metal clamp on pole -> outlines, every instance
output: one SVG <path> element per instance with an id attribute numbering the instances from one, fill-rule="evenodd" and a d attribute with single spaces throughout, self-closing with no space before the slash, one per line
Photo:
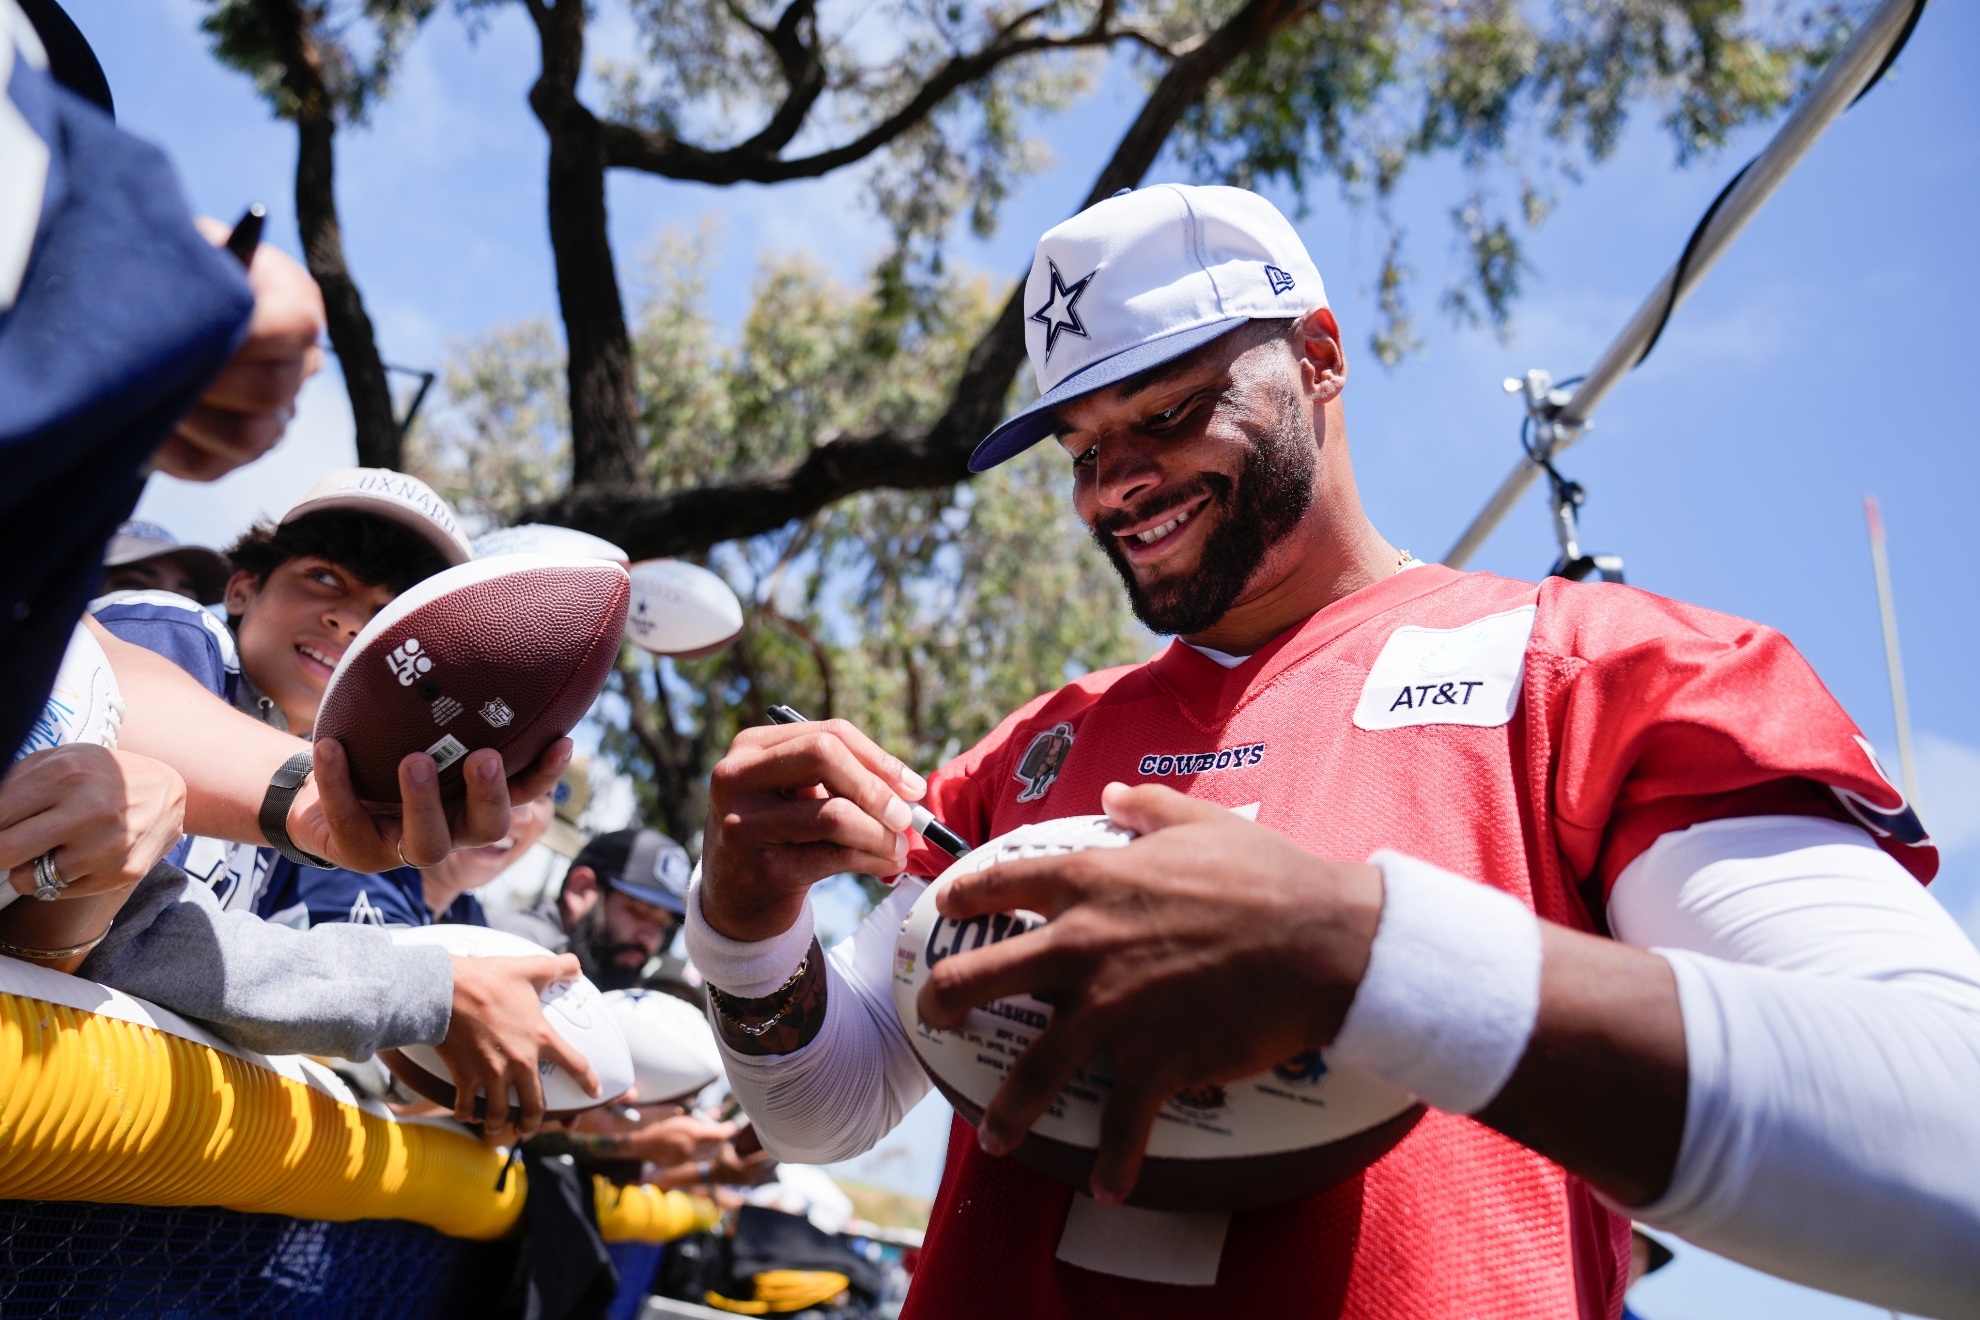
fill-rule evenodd
<path id="1" fill-rule="evenodd" d="M 1552 461 L 1555 453 L 1571 438 L 1578 438 L 1588 424 L 1562 418 L 1563 411 L 1573 398 L 1565 387 L 1576 383 L 1571 380 L 1555 386 L 1549 373 L 1534 368 L 1523 378 L 1507 378 L 1503 384 L 1508 393 L 1524 395 L 1527 415 L 1522 427 L 1522 445 L 1531 464 L 1548 475 L 1553 519 L 1560 555 L 1547 574 L 1579 582 L 1596 573 L 1605 582 L 1624 582 L 1624 565 L 1619 555 L 1585 555 L 1579 544 L 1578 511 L 1587 498 L 1583 486 L 1562 476 Z"/>
<path id="2" fill-rule="evenodd" d="M 1552 428 L 1545 452 L 1549 460 L 1579 440 L 1600 402 L 1625 374 L 1644 359 L 1670 317 L 1810 149 L 1827 127 L 1880 79 L 1911 34 L 1928 0 L 1883 0 L 1797 105 L 1764 150 L 1735 176 L 1701 219 L 1684 251 L 1570 397 L 1549 407 L 1546 423 Z M 1443 559 L 1448 566 L 1463 568 L 1544 468 L 1529 452 L 1506 478 Z M 1529 424 L 1536 424 L 1529 398 Z"/>

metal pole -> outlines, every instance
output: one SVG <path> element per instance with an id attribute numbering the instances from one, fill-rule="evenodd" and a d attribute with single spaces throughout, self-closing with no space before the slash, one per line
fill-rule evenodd
<path id="1" fill-rule="evenodd" d="M 1906 798 L 1915 808 L 1917 803 L 1917 779 L 1896 620 L 1880 507 L 1875 495 L 1866 495 L 1864 500 L 1896 728 L 1902 783 Z"/>
<path id="2" fill-rule="evenodd" d="M 1886 53 L 1905 31 L 1917 0 L 1884 0 L 1795 108 L 1763 152 L 1750 165 L 1718 207 L 1693 250 L 1681 285 L 1671 294 L 1677 266 L 1668 271 L 1558 414 L 1559 437 L 1553 452 L 1559 453 L 1577 442 L 1601 400 L 1638 360 L 1669 312 L 1676 310 L 1826 129 L 1845 110 L 1880 69 Z M 1443 560 L 1453 568 L 1462 568 L 1526 491 L 1539 471 L 1538 465 L 1523 457 Z"/>

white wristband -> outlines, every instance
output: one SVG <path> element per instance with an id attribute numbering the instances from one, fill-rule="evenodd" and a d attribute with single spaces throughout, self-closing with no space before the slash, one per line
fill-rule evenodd
<path id="1" fill-rule="evenodd" d="M 1384 873 L 1385 900 L 1365 973 L 1330 1054 L 1367 1068 L 1440 1110 L 1467 1115 L 1485 1107 L 1503 1087 L 1524 1054 L 1538 1014 L 1541 965 L 1539 920 L 1516 898 L 1419 860 L 1384 849 L 1368 859 Z"/>
<path id="2" fill-rule="evenodd" d="M 688 960 L 713 986 L 738 999 L 752 999 L 768 995 L 789 980 L 809 950 L 815 931 L 811 902 L 808 894 L 796 923 L 781 935 L 760 941 L 740 941 L 720 934 L 709 925 L 701 909 L 701 871 L 696 865 L 686 903 L 685 943 Z"/>

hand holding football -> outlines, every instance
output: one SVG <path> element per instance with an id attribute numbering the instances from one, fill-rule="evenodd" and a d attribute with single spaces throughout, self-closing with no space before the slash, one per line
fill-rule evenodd
<path id="1" fill-rule="evenodd" d="M 1308 1196 L 1360 1171 L 1401 1139 L 1423 1111 L 1410 1096 L 1369 1073 L 1327 1058 L 1323 1049 L 1344 1014 L 1367 949 L 1380 907 L 1380 874 L 1374 876 L 1373 909 L 1350 883 L 1334 894 L 1329 864 L 1221 808 L 1155 786 L 1115 787 L 1105 797 L 1113 817 L 1068 818 L 1020 828 L 973 851 L 928 888 L 905 922 L 896 952 L 895 1002 L 916 1053 L 959 1112 L 979 1126 L 982 1143 L 1106 1200 L 1194 1210 L 1239 1210 Z"/>
<path id="2" fill-rule="evenodd" d="M 443 799 L 456 800 L 463 791 L 461 761 L 484 746 L 501 752 L 507 774 L 514 775 L 578 723 L 595 700 L 617 655 L 631 589 L 625 568 L 597 557 L 507 554 L 446 569 L 398 596 L 369 621 L 346 650 L 325 688 L 314 736 L 339 740 L 348 759 L 352 785 L 367 806 L 390 810 L 399 803 L 398 766 L 407 755 L 425 751 L 438 767 Z"/>

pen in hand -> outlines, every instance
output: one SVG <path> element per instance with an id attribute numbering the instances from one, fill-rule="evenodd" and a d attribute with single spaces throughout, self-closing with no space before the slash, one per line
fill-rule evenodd
<path id="1" fill-rule="evenodd" d="M 912 827 L 930 843 L 955 858 L 960 858 L 971 851 L 970 845 L 960 836 L 939 821 L 920 803 L 909 804 L 912 815 Z M 779 724 L 795 724 L 808 722 L 807 718 L 788 705 L 771 705 L 766 713 L 773 722 Z"/>
<path id="2" fill-rule="evenodd" d="M 260 203 L 250 205 L 233 228 L 224 245 L 227 251 L 245 268 L 251 264 L 254 251 L 259 243 L 265 220 L 266 210 Z"/>

